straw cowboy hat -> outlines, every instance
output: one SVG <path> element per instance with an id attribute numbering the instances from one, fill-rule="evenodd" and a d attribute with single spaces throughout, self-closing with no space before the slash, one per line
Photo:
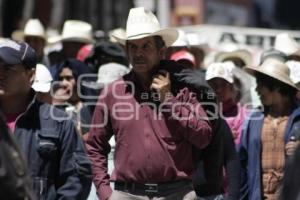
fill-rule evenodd
<path id="1" fill-rule="evenodd" d="M 300 47 L 298 43 L 287 33 L 281 33 L 277 35 L 276 36 L 274 46 L 275 49 L 280 51 L 284 53 L 288 56 L 292 55 L 296 55 L 300 56 Z"/>
<path id="2" fill-rule="evenodd" d="M 222 45 L 220 52 L 218 52 L 215 56 L 215 62 L 222 62 L 230 58 L 238 58 L 242 60 L 245 64 L 245 66 L 250 66 L 252 63 L 252 56 L 250 52 L 243 47 L 239 45 L 231 43 L 227 43 Z"/>
<path id="3" fill-rule="evenodd" d="M 293 82 L 290 77 L 290 72 L 289 67 L 284 63 L 279 61 L 279 60 L 272 58 L 270 58 L 266 60 L 259 66 L 257 67 L 246 67 L 245 70 L 251 73 L 256 72 L 258 72 L 264 74 L 282 82 L 292 87 L 297 89 L 297 88 Z"/>
<path id="4" fill-rule="evenodd" d="M 66 41 L 75 42 L 89 43 L 93 43 L 92 28 L 92 26 L 88 23 L 83 21 L 75 20 L 66 20 L 63 26 L 62 34 L 58 36 L 52 36 L 54 37 L 48 39 L 48 42 L 51 43 L 62 42 Z"/>
<path id="5" fill-rule="evenodd" d="M 175 29 L 161 29 L 160 26 L 159 22 L 155 15 L 150 11 L 149 11 L 142 7 L 137 7 L 139 8 L 132 8 L 129 13 L 128 20 L 127 18 L 126 33 L 126 37 L 118 37 L 117 35 L 113 35 L 118 42 L 124 45 L 125 45 L 127 40 L 132 40 L 139 39 L 147 37 L 156 36 L 161 36 L 163 39 L 167 47 L 172 45 L 173 42 L 175 42 L 178 36 L 178 31 Z"/>

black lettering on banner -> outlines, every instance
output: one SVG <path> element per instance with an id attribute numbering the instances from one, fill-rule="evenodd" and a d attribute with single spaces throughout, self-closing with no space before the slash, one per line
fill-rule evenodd
<path id="1" fill-rule="evenodd" d="M 223 34 L 221 35 L 219 43 L 228 43 L 226 42 L 233 43 L 239 43 L 235 37 L 234 33 L 229 33 L 223 32 L 225 33 L 221 33 Z"/>

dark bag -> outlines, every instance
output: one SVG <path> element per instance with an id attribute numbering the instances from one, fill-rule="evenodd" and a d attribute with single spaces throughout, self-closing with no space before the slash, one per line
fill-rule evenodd
<path id="1" fill-rule="evenodd" d="M 18 147 L 14 140 L 12 138 L 2 117 L 0 117 L 0 199 L 13 200 L 19 200 L 23 199 L 31 200 L 35 199 L 32 192 L 31 187 L 31 182 L 27 173 L 23 158 L 22 157 Z"/>
<path id="2" fill-rule="evenodd" d="M 175 96 L 179 90 L 185 87 L 189 88 L 190 91 L 196 94 L 197 99 L 201 104 L 209 118 L 211 123 L 214 124 L 216 119 L 218 118 L 218 111 L 216 105 L 217 101 L 216 96 L 212 88 L 210 87 L 205 79 L 205 72 L 198 70 L 193 70 L 185 67 L 174 61 L 170 60 L 162 60 L 158 68 L 154 73 L 160 73 L 160 71 L 166 71 L 170 73 L 171 85 L 171 91 Z"/>

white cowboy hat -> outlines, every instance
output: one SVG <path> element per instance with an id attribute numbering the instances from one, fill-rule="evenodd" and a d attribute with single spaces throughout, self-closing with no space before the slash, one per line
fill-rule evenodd
<path id="1" fill-rule="evenodd" d="M 246 46 L 244 45 L 237 44 L 230 42 L 225 43 L 221 44 L 218 50 L 220 50 L 215 54 L 214 58 L 214 62 L 223 62 L 230 58 L 238 58 L 242 60 L 245 64 L 245 66 L 251 66 L 252 64 L 252 56 L 250 52 L 251 51 L 248 51 Z"/>
<path id="2" fill-rule="evenodd" d="M 23 42 L 25 37 L 28 36 L 38 37 L 43 39 L 46 40 L 47 40 L 47 35 L 43 26 L 39 20 L 37 19 L 29 19 L 25 25 L 24 29 L 22 30 L 16 30 L 12 32 L 11 38 L 16 41 L 20 41 Z"/>
<path id="3" fill-rule="evenodd" d="M 24 28 L 24 37 L 29 36 L 39 37 L 45 39 L 46 41 L 46 33 L 44 27 L 40 21 L 39 19 L 29 19 L 26 24 Z"/>
<path id="4" fill-rule="evenodd" d="M 284 53 L 288 56 L 292 55 L 296 55 L 300 56 L 300 47 L 298 43 L 287 33 L 281 33 L 277 35 L 276 36 L 274 46 L 275 49 L 280 51 Z"/>
<path id="5" fill-rule="evenodd" d="M 251 73 L 256 72 L 258 72 L 264 74 L 282 82 L 294 88 L 298 89 L 293 82 L 290 77 L 290 70 L 288 66 L 284 63 L 279 61 L 279 60 L 272 58 L 270 58 L 266 60 L 259 66 L 257 67 L 246 67 L 245 70 Z"/>
<path id="6" fill-rule="evenodd" d="M 110 31 L 109 30 L 108 36 L 109 34 L 109 40 L 112 42 L 118 42 L 115 38 L 115 37 L 122 38 L 126 37 L 126 33 L 124 29 L 122 28 L 118 28 L 114 29 Z"/>
<path id="7" fill-rule="evenodd" d="M 215 62 L 222 62 L 229 58 L 238 58 L 242 60 L 245 64 L 245 66 L 251 66 L 252 61 L 252 57 L 250 52 L 245 49 L 240 48 L 233 46 L 232 45 L 232 49 L 230 48 L 232 50 L 227 50 L 218 52 L 215 57 Z"/>
<path id="8" fill-rule="evenodd" d="M 50 91 L 51 87 L 51 83 L 53 79 L 50 72 L 46 66 L 42 64 L 37 64 L 35 72 L 35 78 L 33 83 L 31 87 L 37 92 L 39 92 L 46 93 Z"/>
<path id="9" fill-rule="evenodd" d="M 92 26 L 88 23 L 83 21 L 75 20 L 66 20 L 63 27 L 62 34 L 59 36 L 55 36 L 51 38 L 48 39 L 48 42 L 51 43 L 61 42 L 65 41 L 76 42 L 89 43 L 93 43 L 92 28 Z"/>
<path id="10" fill-rule="evenodd" d="M 149 11 L 142 7 L 137 7 L 139 8 L 132 8 L 129 13 L 128 20 L 127 18 L 126 33 L 126 37 L 122 38 L 115 35 L 113 35 L 119 43 L 125 45 L 127 40 L 132 40 L 139 39 L 147 37 L 156 36 L 161 36 L 163 39 L 167 47 L 172 45 L 173 42 L 175 42 L 178 36 L 178 31 L 175 29 L 161 29 L 160 26 L 159 22 L 155 15 L 150 11 Z"/>

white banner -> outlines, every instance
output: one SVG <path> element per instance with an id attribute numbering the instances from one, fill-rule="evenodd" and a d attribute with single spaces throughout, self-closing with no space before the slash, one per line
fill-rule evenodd
<path id="1" fill-rule="evenodd" d="M 263 50 L 273 47 L 276 35 L 283 32 L 287 32 L 298 41 L 300 41 L 300 32 L 298 31 L 283 30 L 273 29 L 251 28 L 245 27 L 225 26 L 219 25 L 194 25 L 196 26 L 177 27 L 180 29 L 184 30 L 188 39 L 191 45 L 201 45 L 201 48 L 205 50 L 206 53 L 205 66 L 214 61 L 214 54 L 218 51 L 231 51 L 238 48 L 247 49 L 252 55 L 252 64 L 257 65 L 260 61 L 260 57 Z"/>
<path id="2" fill-rule="evenodd" d="M 251 47 L 256 47 L 260 48 L 267 49 L 273 46 L 276 35 L 283 32 L 287 32 L 298 41 L 300 41 L 300 32 L 298 31 L 283 30 L 273 29 L 251 28 L 243 27 L 223 26 L 217 25 L 198 25 L 194 26 L 178 27 L 185 31 L 188 38 L 190 38 L 199 44 L 204 44 L 204 43 L 208 44 L 212 48 L 217 48 L 220 44 L 227 43 L 234 43 L 240 45 Z"/>

